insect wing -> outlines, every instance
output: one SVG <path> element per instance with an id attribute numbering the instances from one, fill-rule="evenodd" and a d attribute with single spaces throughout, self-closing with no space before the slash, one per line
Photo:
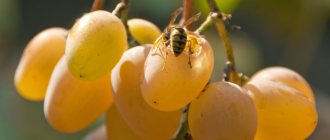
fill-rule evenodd
<path id="1" fill-rule="evenodd" d="M 166 28 L 168 29 L 171 25 L 173 25 L 175 20 L 180 13 L 182 13 L 183 9 L 181 6 L 180 8 L 176 9 L 172 14 L 170 20 L 170 21 L 167 26 Z"/>
<path id="2" fill-rule="evenodd" d="M 189 25 L 194 22 L 195 22 L 200 18 L 201 14 L 200 12 L 198 13 L 187 20 L 183 23 L 183 27 L 185 27 Z"/>

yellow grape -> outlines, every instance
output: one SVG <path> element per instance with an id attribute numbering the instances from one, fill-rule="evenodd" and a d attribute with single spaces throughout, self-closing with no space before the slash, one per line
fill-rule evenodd
<path id="1" fill-rule="evenodd" d="M 107 132 L 106 127 L 105 125 L 101 125 L 101 126 L 89 133 L 82 139 L 85 140 L 108 140 L 107 136 Z"/>
<path id="2" fill-rule="evenodd" d="M 115 104 L 110 107 L 106 114 L 106 125 L 108 140 L 143 140 L 137 136 L 129 127 L 124 120 L 118 111 Z M 153 133 L 152 131 L 148 133 Z M 155 130 L 157 129 L 156 127 Z"/>
<path id="3" fill-rule="evenodd" d="M 169 140 L 176 131 L 178 127 L 181 116 L 181 111 L 165 112 L 159 111 L 149 106 L 145 101 L 142 96 L 140 86 L 143 74 L 144 63 L 150 49 L 150 46 L 146 47 L 142 46 L 137 46 L 126 51 L 121 59 L 112 71 L 111 80 L 113 91 L 113 97 L 119 111 L 130 128 L 138 135 L 142 138 L 146 140 Z"/>
<path id="4" fill-rule="evenodd" d="M 119 60 L 122 54 L 127 48 L 127 40 L 125 28 L 120 19 L 119 19 L 114 15 L 108 12 L 104 11 L 96 11 L 86 14 L 76 22 L 70 31 L 68 37 L 66 45 L 66 58 L 70 72 L 76 77 L 83 79 L 87 79 L 91 80 L 100 78 L 109 73 Z"/>
<path id="5" fill-rule="evenodd" d="M 283 67 L 278 67 L 272 67 L 266 68 L 261 70 L 255 74 L 254 73 L 253 79 L 261 78 L 262 79 L 270 79 L 270 80 L 282 82 L 286 84 L 292 88 L 294 88 L 297 90 L 298 90 L 306 96 L 314 103 L 315 103 L 315 98 L 313 94 L 313 92 L 311 88 L 304 78 L 301 76 L 296 72 L 290 69 Z"/>
<path id="6" fill-rule="evenodd" d="M 135 18 L 136 19 L 132 19 L 128 20 L 127 25 L 128 23 L 129 30 L 133 37 L 141 44 L 150 44 L 154 43 L 154 42 L 161 34 L 161 32 L 159 28 L 155 25 L 149 21 L 143 19 Z"/>
<path id="7" fill-rule="evenodd" d="M 238 86 L 234 84 L 226 82 L 215 82 L 217 83 L 212 83 L 206 87 L 205 91 L 196 99 L 191 102 L 189 110 L 188 119 L 189 125 L 193 139 L 196 140 L 253 140 L 257 129 L 257 113 L 256 108 L 251 98 Z"/>
<path id="8" fill-rule="evenodd" d="M 51 125 L 52 126 L 59 131 L 69 133 L 76 132 L 86 127 L 92 123 L 106 111 L 113 102 L 109 74 L 100 79 L 96 80 L 83 80 L 76 78 L 69 72 L 64 56 L 56 66 L 50 80 L 45 99 L 44 107 L 44 111 L 46 118 Z"/>
<path id="9" fill-rule="evenodd" d="M 252 98 L 257 108 L 258 116 L 258 126 L 255 140 L 302 140 L 307 138 L 314 130 L 317 124 L 317 112 L 314 103 L 309 98 L 305 96 L 299 91 L 295 89 L 290 86 L 283 83 L 261 78 L 257 79 L 253 79 L 243 87 Z"/>
<path id="10" fill-rule="evenodd" d="M 29 100 L 38 101 L 44 99 L 49 79 L 54 68 L 59 59 L 61 58 L 64 53 L 67 30 L 62 28 L 57 27 L 49 28 L 44 30 L 38 34 L 30 41 L 25 49 L 20 61 L 16 70 L 15 77 L 15 85 L 17 89 L 21 96 Z"/>
<path id="11" fill-rule="evenodd" d="M 172 53 L 172 51 L 166 48 L 161 50 L 165 56 L 165 51 L 169 52 L 166 60 L 159 54 L 161 52 L 150 52 L 145 63 L 144 75 L 143 80 L 141 87 L 143 96 L 147 103 L 151 106 L 159 110 L 164 111 L 170 111 L 179 110 L 190 102 L 197 97 L 207 83 L 210 78 L 211 74 L 213 70 L 214 60 L 213 51 L 210 45 L 204 38 L 198 37 L 192 35 L 188 35 L 188 39 L 193 47 L 191 48 L 197 48 L 195 53 L 191 55 L 192 69 L 188 63 L 189 61 L 189 54 L 184 52 L 177 57 Z M 163 69 L 164 61 L 166 61 L 165 70 Z M 188 47 L 186 45 L 186 50 Z"/>

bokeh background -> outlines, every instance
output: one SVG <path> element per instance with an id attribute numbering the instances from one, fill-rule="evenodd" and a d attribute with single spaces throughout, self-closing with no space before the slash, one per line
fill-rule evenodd
<path id="1" fill-rule="evenodd" d="M 319 121 L 316 130 L 309 139 L 314 140 L 330 140 L 330 134 L 330 21 L 330 0 L 224 0 L 220 0 L 220 9 L 233 15 L 233 19 L 228 25 L 230 34 L 234 47 L 238 70 L 250 75 L 262 68 L 275 65 L 285 66 L 298 72 L 305 77 L 312 87 L 315 93 L 319 115 Z M 81 132 L 73 134 L 63 134 L 56 131 L 47 124 L 43 114 L 43 103 L 27 101 L 19 96 L 13 84 L 14 74 L 20 57 L 25 46 L 32 37 L 43 29 L 54 26 L 70 28 L 78 17 L 90 10 L 93 0 L 0 0 L 0 140 L 78 140 L 83 138 L 88 132 L 101 123 L 97 123 Z M 131 0 L 130 18 L 138 17 L 152 21 L 162 29 L 167 25 L 171 11 L 181 5 L 182 0 Z M 221 41 L 212 27 L 206 34 L 206 38 L 211 42 L 216 54 L 216 64 L 212 81 L 220 80 L 225 58 L 224 49 Z M 194 0 L 194 12 L 203 11 L 203 16 L 200 21 L 204 20 L 207 15 L 207 9 L 205 0 Z M 105 9 L 111 10 L 119 0 L 107 0 Z M 236 30 L 229 28 L 233 25 L 240 25 L 242 30 Z"/>

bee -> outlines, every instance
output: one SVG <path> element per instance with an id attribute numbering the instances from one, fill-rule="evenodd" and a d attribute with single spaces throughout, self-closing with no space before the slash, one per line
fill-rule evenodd
<path id="1" fill-rule="evenodd" d="M 163 71 L 165 69 L 166 61 L 168 53 L 167 50 L 165 56 L 163 54 L 161 50 L 165 47 L 170 48 L 175 56 L 176 57 L 178 57 L 184 51 L 186 46 L 189 47 L 189 59 L 188 64 L 192 69 L 192 65 L 190 59 L 190 55 L 192 54 L 192 50 L 190 40 L 187 39 L 187 31 L 186 26 L 187 26 L 194 22 L 198 20 L 201 14 L 199 13 L 193 16 L 187 20 L 181 25 L 175 24 L 174 23 L 178 15 L 182 12 L 182 8 L 178 8 L 177 10 L 173 12 L 171 16 L 170 21 L 163 32 L 161 36 L 155 41 L 153 49 L 157 48 L 159 49 L 161 53 L 160 54 L 164 59 Z"/>

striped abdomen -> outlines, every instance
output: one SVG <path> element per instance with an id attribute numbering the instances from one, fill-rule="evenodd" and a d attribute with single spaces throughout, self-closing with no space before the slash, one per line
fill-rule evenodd
<path id="1" fill-rule="evenodd" d="M 183 51 L 186 45 L 187 39 L 187 35 L 184 29 L 183 28 L 175 27 L 171 29 L 170 38 L 170 44 L 172 47 L 174 53 L 176 57 L 180 55 Z"/>

